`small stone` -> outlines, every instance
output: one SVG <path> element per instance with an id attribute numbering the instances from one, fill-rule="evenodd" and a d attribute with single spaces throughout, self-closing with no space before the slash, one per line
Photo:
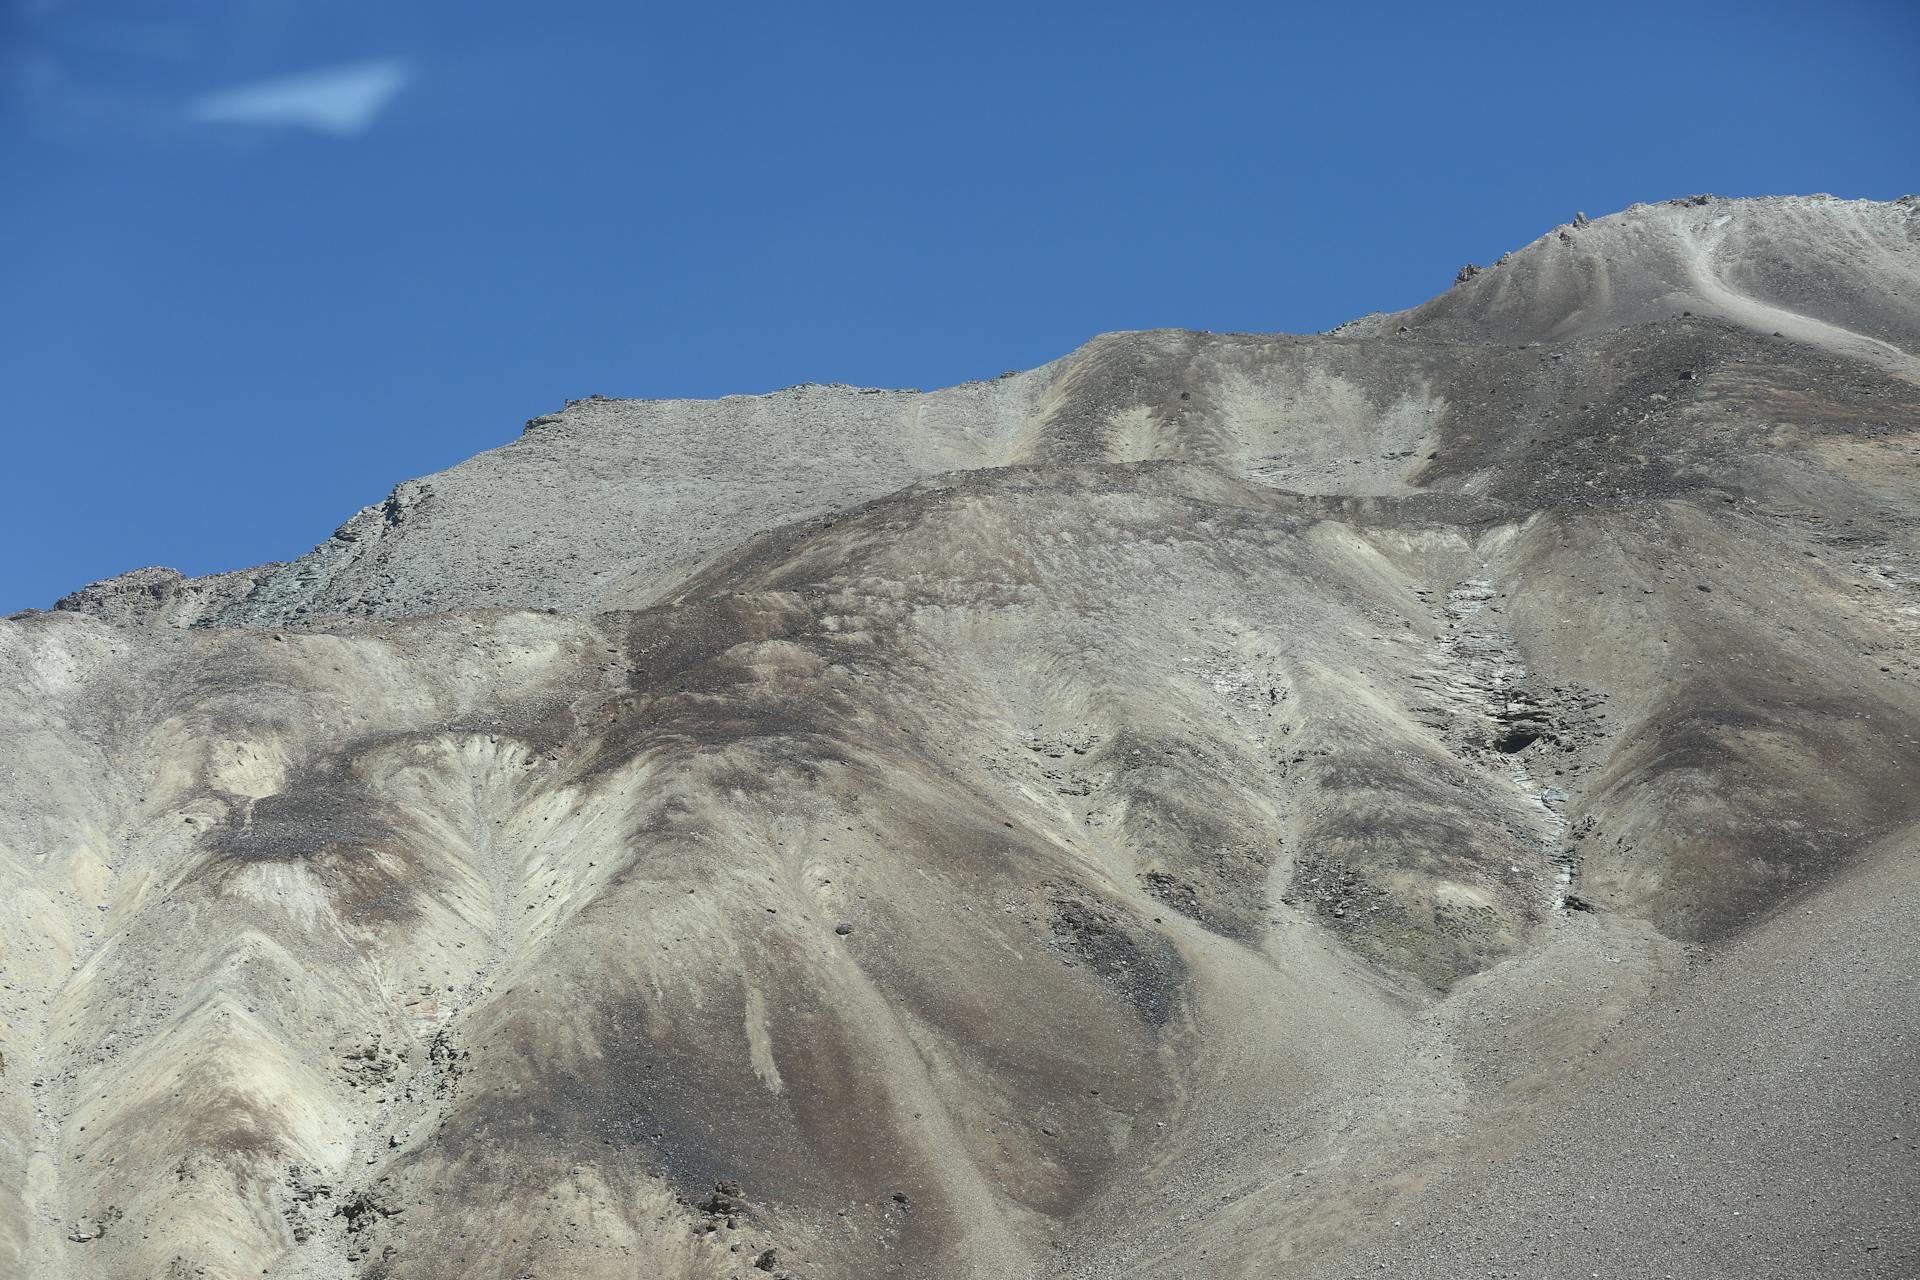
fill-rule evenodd
<path id="1" fill-rule="evenodd" d="M 834 931 L 836 935 L 843 936 L 849 935 L 853 932 L 853 928 L 850 923 L 842 922 L 835 926 Z"/>

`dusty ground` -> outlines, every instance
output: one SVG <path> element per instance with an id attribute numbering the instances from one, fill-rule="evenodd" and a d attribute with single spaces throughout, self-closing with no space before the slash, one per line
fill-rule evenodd
<path id="1" fill-rule="evenodd" d="M 1909 939 L 1920 860 L 1920 204 L 1813 199 L 1677 201 L 1558 229 L 1422 307 L 1318 335 L 1112 334 L 1040 370 L 928 394 L 820 386 L 705 403 L 577 401 L 509 446 L 398 489 L 300 561 L 201 580 L 142 569 L 0 627 L 0 1275 L 61 1279 L 752 1277 L 1912 1276 L 1920 1273 L 1920 968 Z"/>

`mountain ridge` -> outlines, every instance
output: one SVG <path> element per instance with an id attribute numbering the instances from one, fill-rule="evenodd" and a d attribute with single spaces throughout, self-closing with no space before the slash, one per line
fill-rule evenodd
<path id="1" fill-rule="evenodd" d="M 555 566 L 545 564 L 527 585 L 453 600 L 435 599 L 424 589 L 418 602 L 384 598 L 383 569 L 358 566 L 404 518 L 433 496 L 435 480 L 503 458 L 547 433 L 563 441 L 570 435 L 662 426 L 677 414 L 691 420 L 667 427 L 668 439 L 658 446 L 685 445 L 687 433 L 722 432 L 735 439 L 765 428 L 768 417 L 797 437 L 816 440 L 824 428 L 843 432 L 854 422 L 865 440 L 837 442 L 868 456 L 888 452 L 876 432 L 901 427 L 903 416 L 936 419 L 933 440 L 909 441 L 865 487 L 877 493 L 912 478 L 967 466 L 992 466 L 1039 459 L 1021 456 L 1022 432 L 1043 432 L 1025 448 L 1062 448 L 1043 433 L 1090 406 L 1074 403 L 1050 407 L 1042 402 L 1060 378 L 1092 384 L 1084 397 L 1096 406 L 1126 392 L 1125 377 L 1141 380 L 1125 354 L 1132 347 L 1253 343 L 1314 347 L 1331 339 L 1384 339 L 1416 334 L 1422 342 L 1546 341 L 1566 323 L 1549 319 L 1560 300 L 1565 261 L 1541 265 L 1540 259 L 1573 256 L 1589 276 L 1611 259 L 1607 249 L 1624 239 L 1641 248 L 1651 239 L 1666 277 L 1656 287 L 1638 281 L 1624 310 L 1616 306 L 1593 331 L 1612 332 L 1652 318 L 1688 318 L 1691 303 L 1707 314 L 1718 308 L 1738 325 L 1783 323 L 1796 330 L 1791 340 L 1878 364 L 1903 380 L 1920 376 L 1920 328 L 1903 321 L 1881 327 L 1907 345 L 1903 351 L 1881 337 L 1836 329 L 1815 317 L 1801 317 L 1803 324 L 1742 302 L 1722 287 L 1700 291 L 1692 224 L 1734 223 L 1734 233 L 1766 245 L 1782 237 L 1767 221 L 1790 215 L 1795 224 L 1817 218 L 1872 227 L 1871 242 L 1910 246 L 1920 234 L 1920 195 L 1888 202 L 1839 200 L 1831 197 L 1749 197 L 1729 200 L 1700 195 L 1631 209 L 1595 220 L 1564 224 L 1434 299 L 1403 312 L 1364 317 L 1319 335 L 1225 334 L 1186 330 L 1125 331 L 1099 335 L 1077 350 L 1033 370 L 926 392 L 807 383 L 760 395 L 730 396 L 708 401 L 584 399 L 570 402 L 560 413 L 531 418 L 522 437 L 453 468 L 397 486 L 384 502 L 363 509 L 310 553 L 284 565 L 266 565 L 156 589 L 150 578 L 134 585 L 123 574 L 74 592 L 55 607 L 124 609 L 158 593 L 184 621 L 220 625 L 288 625 L 298 617 L 382 614 L 431 611 L 444 605 L 482 604 L 488 607 L 547 607 L 536 586 Z M 730 524 L 724 534 L 673 556 L 670 569 L 624 566 L 611 553 L 602 557 L 602 574 L 640 571 L 669 577 L 757 523 L 810 510 L 806 494 L 795 504 L 750 483 L 738 495 L 753 506 L 750 518 Z M 1474 316 L 1509 304 L 1515 287 L 1528 297 L 1517 308 L 1524 320 L 1491 336 Z M 1908 307 L 1894 315 L 1912 315 L 1920 283 L 1909 261 L 1891 277 Z M 1186 447 L 1187 443 L 1147 438 L 1118 444 L 1118 452 Z M 1821 286 L 1861 292 L 1857 262 Z M 472 571 L 475 553 L 483 550 L 497 561 L 514 549 L 493 544 L 464 553 L 461 566 Z M 1013 436 L 1013 453 L 970 425 L 982 421 L 997 423 L 999 437 Z M 1118 364 L 1122 386 L 1109 386 L 1101 371 Z M 572 464 L 591 467 L 605 463 L 590 450 Z M 1163 367 L 1154 372 L 1169 386 L 1179 379 Z M 843 473 L 853 469 L 853 457 L 838 457 Z M 1322 414 L 1339 414 L 1341 406 L 1321 404 Z M 1309 369 L 1307 375 L 1327 379 L 1326 370 Z M 1287 390 L 1310 397 L 1310 385 Z M 829 495 L 815 491 L 810 501 L 826 501 Z M 837 402 L 850 395 L 863 398 L 848 405 Z M 1352 396 L 1352 388 L 1335 386 L 1332 391 Z M 1165 405 L 1156 410 L 1163 423 L 1169 416 Z M 1329 424 L 1324 418 L 1311 424 L 1323 431 Z M 482 501 L 462 514 L 474 517 Z M 509 472 L 504 482 L 524 483 Z"/>

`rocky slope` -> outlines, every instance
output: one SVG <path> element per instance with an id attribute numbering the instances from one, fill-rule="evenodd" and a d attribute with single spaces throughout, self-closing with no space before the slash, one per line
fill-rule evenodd
<path id="1" fill-rule="evenodd" d="M 1112 334 L 1040 370 L 926 394 L 823 386 L 701 403 L 580 400 L 504 448 L 398 489 L 297 562 L 197 581 L 145 569 L 0 624 L 0 884 L 0 1273 L 55 1277 L 836 1276 L 1905 1275 L 1920 1267 L 1915 962 L 1904 942 L 1920 808 L 1920 202 L 1691 198 L 1559 228 L 1424 306 L 1320 335 Z"/>

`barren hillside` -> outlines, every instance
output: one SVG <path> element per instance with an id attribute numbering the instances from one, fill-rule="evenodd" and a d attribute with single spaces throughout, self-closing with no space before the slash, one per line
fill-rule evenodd
<path id="1" fill-rule="evenodd" d="M 1689 198 L 1559 227 L 1420 307 L 1318 335 L 1110 334 L 1039 370 L 927 393 L 816 385 L 709 402 L 575 401 L 507 446 L 398 488 L 297 561 L 199 580 L 143 569 L 0 624 L 0 1275 L 56 1280 L 837 1277 L 1910 1276 L 1920 1271 L 1920 965 L 1909 939 L 1920 852 L 1920 201 Z"/>

